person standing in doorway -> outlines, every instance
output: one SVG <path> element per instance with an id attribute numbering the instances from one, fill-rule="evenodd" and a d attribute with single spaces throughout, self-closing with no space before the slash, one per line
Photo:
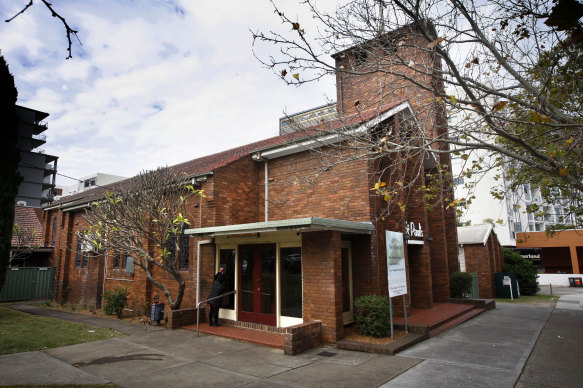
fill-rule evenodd
<path id="1" fill-rule="evenodd" d="M 220 267 L 219 272 L 215 275 L 211 290 L 209 294 L 207 299 L 219 296 L 225 292 L 226 288 L 224 284 L 224 267 Z M 218 320 L 219 310 L 222 305 L 223 298 L 218 298 L 208 302 L 209 304 L 209 326 L 219 327 Z"/>

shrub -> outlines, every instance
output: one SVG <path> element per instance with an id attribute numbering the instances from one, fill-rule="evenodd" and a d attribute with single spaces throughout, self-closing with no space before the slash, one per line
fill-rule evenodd
<path id="1" fill-rule="evenodd" d="M 366 295 L 358 298 L 354 303 L 355 311 L 355 320 L 358 328 L 358 332 L 363 335 L 372 335 L 376 337 L 387 337 L 390 329 L 390 325 L 389 321 L 390 311 L 389 302 L 387 298 L 376 295 Z"/>
<path id="2" fill-rule="evenodd" d="M 128 305 L 128 296 L 129 292 L 127 288 L 119 287 L 114 288 L 116 289 L 106 291 L 104 295 L 105 303 L 103 309 L 106 314 L 111 315 L 115 315 L 119 318 L 121 318 L 123 313 L 124 308 Z"/>
<path id="3" fill-rule="evenodd" d="M 465 272 L 456 272 L 451 276 L 450 283 L 450 293 L 452 298 L 466 298 L 470 296 L 472 289 L 472 274 Z"/>
<path id="4" fill-rule="evenodd" d="M 504 266 L 503 268 L 504 272 L 515 274 L 520 288 L 520 294 L 525 295 L 535 295 L 540 289 L 537 278 L 537 267 L 528 259 L 524 258 L 518 253 L 508 249 L 504 249 Z"/>

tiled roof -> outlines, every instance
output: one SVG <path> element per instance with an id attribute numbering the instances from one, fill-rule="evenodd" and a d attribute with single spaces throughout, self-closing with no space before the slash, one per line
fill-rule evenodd
<path id="1" fill-rule="evenodd" d="M 42 225 L 40 221 L 42 217 L 42 208 L 37 208 L 21 206 L 15 206 L 15 214 L 14 223 L 22 229 L 32 229 L 36 230 L 36 235 L 34 241 L 32 241 L 30 245 L 40 246 L 42 237 Z M 18 245 L 18 240 L 13 236 L 11 243 L 13 245 Z"/>
<path id="2" fill-rule="evenodd" d="M 403 100 L 395 103 L 385 105 L 346 116 L 298 131 L 266 139 L 238 147 L 171 166 L 175 170 L 194 176 L 209 173 L 219 168 L 249 155 L 254 151 L 293 142 L 317 134 L 318 132 L 336 130 L 340 128 L 364 123 L 403 103 Z M 83 204 L 103 196 L 106 191 L 113 191 L 131 185 L 133 177 L 124 180 L 65 197 L 52 203 L 50 207 L 61 204 L 64 208 Z"/>

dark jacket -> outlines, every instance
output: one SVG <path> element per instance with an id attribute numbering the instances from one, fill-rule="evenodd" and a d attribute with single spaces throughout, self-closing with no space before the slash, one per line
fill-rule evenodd
<path id="1" fill-rule="evenodd" d="M 219 274 L 215 275 L 211 290 L 207 298 L 208 299 L 218 296 L 225 293 L 226 288 L 224 284 L 224 278 L 222 273 L 217 273 Z M 223 298 L 219 298 L 208 302 L 210 304 L 218 307 L 222 307 Z"/>

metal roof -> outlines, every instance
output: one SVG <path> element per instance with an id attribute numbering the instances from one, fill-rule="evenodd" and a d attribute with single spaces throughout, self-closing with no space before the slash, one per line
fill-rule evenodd
<path id="1" fill-rule="evenodd" d="M 303 218 L 272 221 L 220 226 L 191 229 L 186 229 L 185 234 L 194 235 L 201 235 L 220 236 L 247 233 L 259 233 L 285 231 L 338 231 L 347 233 L 364 234 L 369 234 L 375 229 L 371 222 L 361 222 L 333 219 L 313 217 L 308 218 Z"/>
<path id="2" fill-rule="evenodd" d="M 457 227 L 458 237 L 458 245 L 475 244 L 480 244 L 484 245 L 493 230 L 493 226 L 489 224 L 487 225 L 481 225 L 461 227 Z"/>

